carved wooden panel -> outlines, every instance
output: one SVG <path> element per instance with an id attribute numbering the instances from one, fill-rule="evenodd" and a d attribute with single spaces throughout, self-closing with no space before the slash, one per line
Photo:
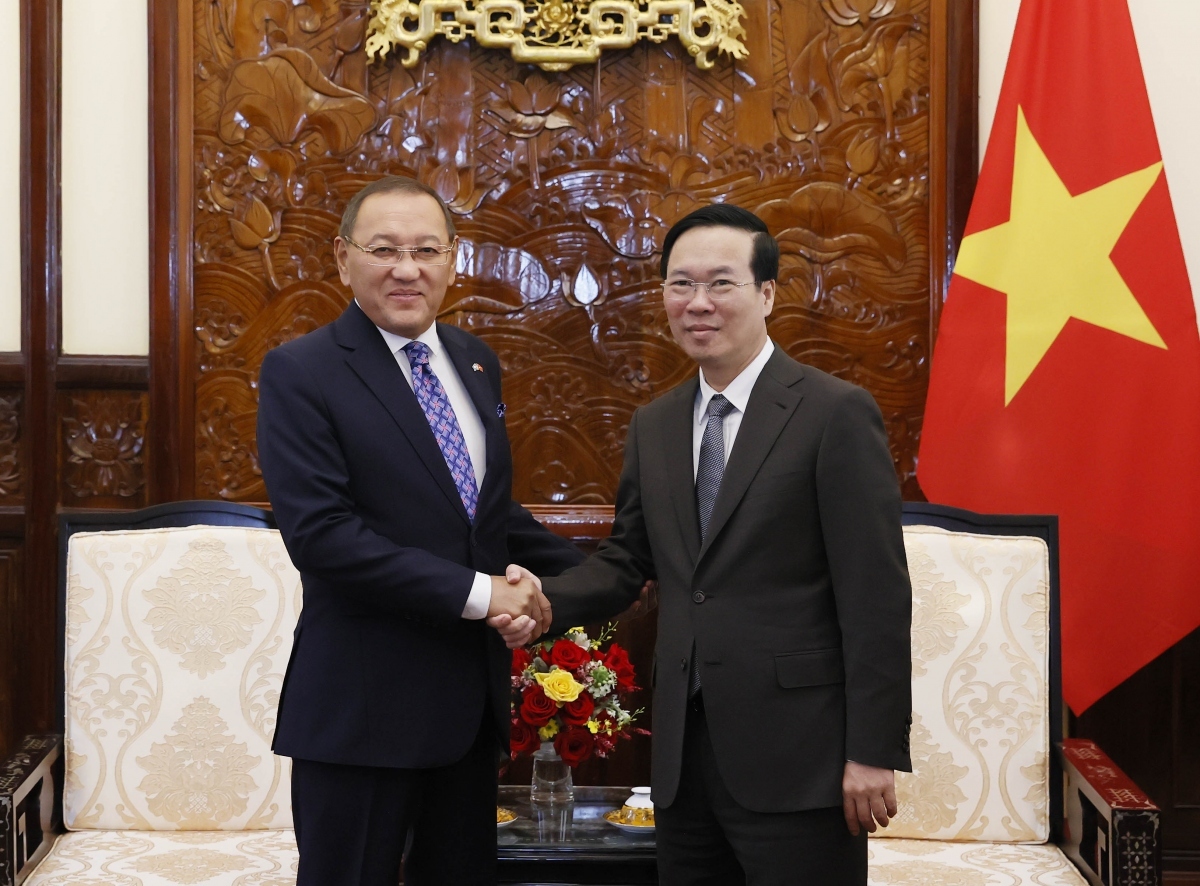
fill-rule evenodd
<path id="1" fill-rule="evenodd" d="M 334 319 L 350 298 L 336 276 L 331 241 L 345 201 L 365 182 L 384 173 L 410 174 L 434 185 L 460 217 L 459 273 L 441 319 L 474 330 L 498 352 L 507 371 L 505 396 L 516 464 L 515 498 L 530 503 L 605 504 L 613 499 L 627 424 L 633 409 L 686 378 L 693 368 L 669 336 L 658 287 L 657 252 L 669 224 L 702 203 L 726 199 L 760 212 L 782 242 L 783 262 L 771 334 L 791 355 L 868 387 L 885 411 L 897 470 L 910 496 L 917 495 L 914 464 L 927 376 L 930 319 L 929 200 L 930 0 L 744 0 L 749 59 L 700 72 L 675 40 L 604 55 L 599 63 L 552 75 L 517 63 L 506 53 L 437 40 L 412 70 L 391 62 L 367 66 L 362 49 L 367 4 L 358 0 L 194 0 L 194 173 L 195 489 L 198 496 L 264 500 L 254 438 L 257 369 L 268 348 Z"/>
<path id="2" fill-rule="evenodd" d="M 23 489 L 21 463 L 21 452 L 22 395 L 20 391 L 5 390 L 0 392 L 0 505 L 20 505 L 23 500 Z"/>
<path id="3" fill-rule="evenodd" d="M 60 466 L 60 500 L 65 506 L 137 508 L 146 504 L 145 432 L 148 400 L 145 392 L 117 390 L 71 390 L 59 392 L 58 401 L 61 433 Z"/>

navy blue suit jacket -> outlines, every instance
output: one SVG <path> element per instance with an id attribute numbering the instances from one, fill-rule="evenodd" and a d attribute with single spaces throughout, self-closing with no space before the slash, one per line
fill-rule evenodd
<path id="1" fill-rule="evenodd" d="M 501 415 L 501 371 L 496 355 L 472 334 L 439 323 L 439 335 L 482 419 L 486 434 L 486 469 L 474 521 L 469 520 L 442 455 L 415 396 L 379 332 L 354 301 L 337 321 L 269 352 L 263 362 L 259 385 L 258 442 L 260 465 L 285 544 L 302 578 L 304 603 L 281 695 L 274 747 L 280 755 L 339 764 L 407 768 L 441 767 L 464 757 L 486 716 L 493 718 L 500 743 L 508 747 L 511 657 L 497 633 L 481 622 L 461 618 L 476 571 L 497 575 L 512 561 L 540 575 L 555 574 L 583 559 L 571 543 L 554 536 L 511 499 L 512 455 Z"/>

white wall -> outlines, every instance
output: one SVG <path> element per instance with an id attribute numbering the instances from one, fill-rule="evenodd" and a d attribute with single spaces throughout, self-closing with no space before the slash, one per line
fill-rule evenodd
<path id="1" fill-rule="evenodd" d="M 20 190 L 20 51 L 19 0 L 0 0 L 0 118 L 8 122 L 0 131 L 0 352 L 21 350 Z"/>
<path id="2" fill-rule="evenodd" d="M 69 354 L 148 355 L 149 337 L 148 77 L 148 4 L 143 0 L 62 0 L 62 348 Z"/>
<path id="3" fill-rule="evenodd" d="M 1200 310 L 1200 198 L 1200 165 L 1194 161 L 1200 154 L 1200 121 L 1195 96 L 1200 93 L 1200 66 L 1196 58 L 1196 38 L 1200 33 L 1200 2 L 1196 0 L 1129 0 L 1130 11 L 1168 182 L 1198 314 Z M 1020 0 L 980 0 L 980 155 L 982 160 L 995 111 Z"/>

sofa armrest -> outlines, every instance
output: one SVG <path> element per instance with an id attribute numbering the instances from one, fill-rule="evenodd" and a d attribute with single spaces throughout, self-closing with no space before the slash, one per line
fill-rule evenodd
<path id="1" fill-rule="evenodd" d="M 1159 886 L 1162 877 L 1159 809 L 1150 799 L 1094 742 L 1084 739 L 1067 739 L 1060 746 L 1066 780 L 1066 815 L 1063 850 L 1094 886 Z"/>
<path id="2" fill-rule="evenodd" d="M 0 773 L 0 886 L 18 886 L 49 851 L 55 835 L 61 829 L 62 735 L 30 735 L 25 738 L 15 752 L 5 760 Z"/>

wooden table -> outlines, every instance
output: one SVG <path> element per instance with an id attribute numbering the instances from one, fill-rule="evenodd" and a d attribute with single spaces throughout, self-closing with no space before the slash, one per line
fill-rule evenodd
<path id="1" fill-rule="evenodd" d="M 657 883 L 654 832 L 629 834 L 613 826 L 602 818 L 603 813 L 620 807 L 632 792 L 627 787 L 575 787 L 573 803 L 559 806 L 536 806 L 530 802 L 529 788 L 524 786 L 500 786 L 500 805 L 517 812 L 518 821 L 497 830 L 499 883 L 538 886 L 553 884 L 576 884 L 590 886 L 653 886 Z"/>

